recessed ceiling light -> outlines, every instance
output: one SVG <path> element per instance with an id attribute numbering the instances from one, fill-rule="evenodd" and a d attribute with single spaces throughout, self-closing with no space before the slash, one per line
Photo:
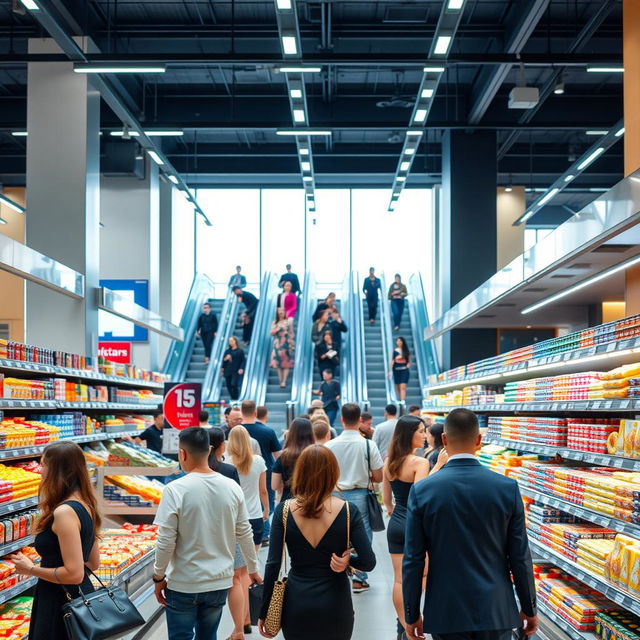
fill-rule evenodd
<path id="1" fill-rule="evenodd" d="M 452 41 L 452 35 L 441 35 L 437 37 L 434 49 L 434 55 L 446 55 L 448 51 Z"/>
<path id="2" fill-rule="evenodd" d="M 405 149 L 405 154 L 408 155 L 414 155 L 415 153 L 415 149 L 413 148 L 409 148 Z"/>
<path id="3" fill-rule="evenodd" d="M 505 192 L 509 193 L 513 191 L 512 186 L 506 186 L 505 188 Z"/>
<path id="4" fill-rule="evenodd" d="M 173 183 L 176 184 L 180 183 L 179 182 L 178 178 L 174 175 L 168 175 L 168 179 Z"/>
<path id="5" fill-rule="evenodd" d="M 290 10 L 292 9 L 291 0 L 276 0 L 276 5 L 279 10 Z"/>
<path id="6" fill-rule="evenodd" d="M 295 36 L 282 36 L 282 41 L 283 53 L 286 55 L 297 55 L 298 52 L 296 38 Z"/>
<path id="7" fill-rule="evenodd" d="M 421 130 L 407 130 L 406 133 L 407 136 L 421 136 L 423 133 L 423 131 Z"/>
<path id="8" fill-rule="evenodd" d="M 590 164 L 602 153 L 605 151 L 604 147 L 600 147 L 595 150 L 585 159 L 577 166 L 577 170 L 580 171 L 587 167 Z"/>
<path id="9" fill-rule="evenodd" d="M 26 131 L 15 131 L 11 132 L 11 135 L 17 137 L 26 137 L 28 136 L 28 132 Z"/>
<path id="10" fill-rule="evenodd" d="M 295 122 L 305 122 L 306 116 L 305 118 L 305 113 L 303 109 L 294 109 L 293 112 L 293 118 Z"/>
<path id="11" fill-rule="evenodd" d="M 321 67 L 315 67 L 293 66 L 284 66 L 279 68 L 279 71 L 283 73 L 318 73 L 321 71 Z"/>
<path id="12" fill-rule="evenodd" d="M 614 133 L 615 137 L 619 137 L 622 136 L 625 132 L 625 128 L 623 127 Z"/>
<path id="13" fill-rule="evenodd" d="M 447 9 L 447 10 L 452 11 L 456 11 L 462 9 L 464 5 L 464 0 L 448 0 Z"/>
<path id="14" fill-rule="evenodd" d="M 162 65 L 151 65 L 145 66 L 137 65 L 133 66 L 121 65 L 102 65 L 88 63 L 90 64 L 75 64 L 73 70 L 76 73 L 91 74 L 105 73 L 118 74 L 154 74 L 166 72 L 166 66 Z"/>
<path id="15" fill-rule="evenodd" d="M 408 171 L 410 167 L 411 163 L 408 161 L 402 161 L 400 165 L 400 171 Z"/>
<path id="16" fill-rule="evenodd" d="M 421 95 L 422 98 L 430 98 L 432 97 L 434 93 L 434 89 L 432 88 L 426 88 L 422 90 Z"/>
<path id="17" fill-rule="evenodd" d="M 426 66 L 422 69 L 424 73 L 442 73 L 445 71 L 445 67 L 439 66 Z"/>
<path id="18" fill-rule="evenodd" d="M 417 109 L 415 113 L 414 120 L 416 122 L 424 122 L 427 116 L 427 110 L 425 109 Z"/>
<path id="19" fill-rule="evenodd" d="M 406 177 L 402 176 L 398 176 L 396 179 L 397 182 L 402 182 L 406 181 Z"/>
<path id="20" fill-rule="evenodd" d="M 606 130 L 588 130 L 584 133 L 589 136 L 602 136 L 607 134 L 609 132 Z"/>
<path id="21" fill-rule="evenodd" d="M 592 73 L 624 73 L 624 67 L 587 67 L 587 72 Z"/>
<path id="22" fill-rule="evenodd" d="M 293 98 L 302 98 L 302 90 L 300 89 L 291 89 L 290 92 L 290 96 Z"/>
<path id="23" fill-rule="evenodd" d="M 165 165 L 164 161 L 155 150 L 147 150 L 148 155 L 151 157 L 154 162 L 160 166 Z"/>
<path id="24" fill-rule="evenodd" d="M 310 176 L 303 176 L 303 181 L 308 182 L 312 181 L 314 179 Z"/>
<path id="25" fill-rule="evenodd" d="M 306 161 L 303 161 L 299 164 L 301 164 L 301 169 L 304 171 L 311 171 L 311 166 L 310 162 Z"/>
<path id="26" fill-rule="evenodd" d="M 300 148 L 299 151 L 300 155 L 309 155 L 310 152 L 308 148 Z"/>
<path id="27" fill-rule="evenodd" d="M 570 182 L 575 176 L 573 174 L 569 174 L 564 178 L 564 182 Z"/>

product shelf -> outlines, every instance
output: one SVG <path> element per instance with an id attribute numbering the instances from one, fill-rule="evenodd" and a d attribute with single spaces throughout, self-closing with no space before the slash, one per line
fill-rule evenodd
<path id="1" fill-rule="evenodd" d="M 596 640 L 597 636 L 593 633 L 580 631 L 576 629 L 546 605 L 545 603 L 538 600 L 537 605 L 539 613 L 552 623 L 559 628 L 572 640 Z"/>
<path id="2" fill-rule="evenodd" d="M 17 501 L 9 502 L 4 503 L 0 504 L 0 516 L 6 515 L 29 508 L 34 507 L 38 505 L 38 499 L 37 495 L 32 497 L 26 498 Z"/>
<path id="3" fill-rule="evenodd" d="M 164 383 L 117 376 L 112 376 L 98 373 L 92 370 L 66 368 L 52 365 L 5 359 L 0 358 L 0 371 L 12 373 L 30 373 L 51 374 L 62 377 L 66 377 L 105 383 L 116 383 L 120 385 L 127 386 L 162 390 L 164 387 Z"/>
<path id="4" fill-rule="evenodd" d="M 37 578 L 29 578 L 24 580 L 10 588 L 0 592 L 0 605 L 23 593 L 29 589 L 35 586 L 37 582 Z"/>
<path id="5" fill-rule="evenodd" d="M 113 585 L 120 584 L 132 577 L 153 562 L 155 558 L 155 551 L 151 551 L 134 562 L 115 577 L 111 584 Z"/>
<path id="6" fill-rule="evenodd" d="M 111 506 L 109 502 L 102 500 L 100 510 L 103 515 L 119 515 L 123 516 L 130 515 L 150 515 L 155 516 L 157 512 L 157 506 L 149 507 L 130 507 L 124 504 Z"/>
<path id="7" fill-rule="evenodd" d="M 147 467 L 125 466 L 118 467 L 114 466 L 101 466 L 97 467 L 99 476 L 122 475 L 167 476 L 176 474 L 179 470 L 178 466 L 154 467 Z"/>
<path id="8" fill-rule="evenodd" d="M 158 409 L 158 403 L 148 404 L 119 403 L 103 402 L 79 402 L 47 400 L 0 399 L 0 409 L 77 409 L 111 411 L 118 411 L 122 410 L 134 412 L 154 411 Z"/>
<path id="9" fill-rule="evenodd" d="M 576 563 L 568 559 L 536 541 L 530 537 L 529 541 L 531 549 L 536 557 L 550 562 L 557 566 L 576 578 L 636 615 L 640 615 L 640 600 L 635 596 L 629 592 L 613 585 L 585 569 Z"/>
<path id="10" fill-rule="evenodd" d="M 601 466 L 613 467 L 633 471 L 640 471 L 640 459 L 634 459 L 617 456 L 580 451 L 563 447 L 556 447 L 507 439 L 496 438 L 489 436 L 483 436 L 483 442 L 487 444 L 495 444 L 517 450 L 530 452 L 551 457 L 559 455 L 563 458 L 580 461 Z"/>
<path id="11" fill-rule="evenodd" d="M 546 402 L 506 403 L 471 405 L 435 406 L 429 405 L 422 406 L 424 411 L 434 413 L 447 413 L 458 408 L 465 408 L 477 413 L 518 413 L 523 412 L 532 413 L 545 412 L 587 412 L 591 413 L 614 412 L 628 412 L 633 413 L 640 412 L 640 399 L 626 399 L 603 399 L 568 401 Z"/>
<path id="12" fill-rule="evenodd" d="M 35 539 L 35 535 L 30 535 L 23 538 L 1 545 L 0 546 L 0 557 L 3 557 L 7 555 L 23 548 L 23 547 L 31 545 Z"/>

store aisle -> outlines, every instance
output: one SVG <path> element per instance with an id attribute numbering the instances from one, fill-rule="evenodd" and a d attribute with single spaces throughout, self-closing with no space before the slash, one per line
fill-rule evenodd
<path id="1" fill-rule="evenodd" d="M 376 569 L 370 575 L 369 580 L 371 587 L 369 592 L 353 595 L 355 615 L 355 625 L 353 640 L 366 640 L 373 637 L 383 640 L 393 640 L 396 636 L 395 612 L 391 600 L 391 592 L 393 581 L 393 570 L 387 549 L 386 532 L 374 533 L 374 548 L 378 562 Z M 224 640 L 230 636 L 232 629 L 232 623 L 226 607 L 218 633 L 218 640 Z M 168 640 L 166 625 L 163 617 L 158 623 L 151 634 L 147 636 L 144 640 Z M 246 640 L 258 640 L 262 638 L 255 627 L 252 634 L 245 636 Z M 266 550 L 261 550 L 261 558 L 263 565 L 266 558 Z M 282 640 L 282 634 L 276 637 Z"/>

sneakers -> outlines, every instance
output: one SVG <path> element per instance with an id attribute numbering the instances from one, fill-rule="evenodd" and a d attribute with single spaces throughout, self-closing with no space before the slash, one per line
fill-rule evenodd
<path id="1" fill-rule="evenodd" d="M 270 538 L 264 538 L 261 543 L 261 547 L 264 548 L 269 547 L 270 540 L 268 539 Z"/>
<path id="2" fill-rule="evenodd" d="M 352 587 L 353 593 L 360 593 L 366 591 L 370 588 L 370 585 L 365 581 L 353 581 L 352 583 Z"/>

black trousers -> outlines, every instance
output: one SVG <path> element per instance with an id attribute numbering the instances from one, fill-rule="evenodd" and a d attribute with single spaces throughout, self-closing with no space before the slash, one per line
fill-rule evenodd
<path id="1" fill-rule="evenodd" d="M 374 296 L 366 296 L 366 300 L 368 308 L 368 320 L 374 320 L 376 319 L 378 304 L 378 295 Z"/>
<path id="2" fill-rule="evenodd" d="M 482 631 L 462 632 L 447 634 L 432 634 L 433 640 L 510 640 L 513 630 L 509 629 L 507 630 L 492 630 Z"/>
<path id="3" fill-rule="evenodd" d="M 210 332 L 201 332 L 201 337 L 204 347 L 205 353 L 205 357 L 210 358 L 215 334 Z"/>
<path id="4" fill-rule="evenodd" d="M 243 342 L 248 343 L 250 342 L 253 330 L 254 322 L 254 317 L 248 317 L 248 321 L 246 325 L 245 323 L 242 330 L 243 334 Z"/>
<path id="5" fill-rule="evenodd" d="M 231 400 L 237 400 L 239 395 L 242 378 L 243 377 L 234 372 L 233 374 L 225 375 L 225 380 L 228 392 Z"/>

